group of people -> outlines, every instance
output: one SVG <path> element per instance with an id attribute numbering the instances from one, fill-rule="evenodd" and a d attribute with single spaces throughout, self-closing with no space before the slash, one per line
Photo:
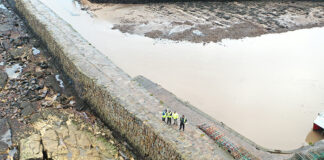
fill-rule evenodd
<path id="1" fill-rule="evenodd" d="M 173 112 L 172 113 L 170 109 L 169 112 L 166 108 L 162 113 L 162 121 L 166 122 L 169 126 L 170 125 L 172 124 L 172 118 L 173 120 L 173 125 L 178 125 L 179 114 L 175 111 Z M 183 114 L 180 118 L 180 126 L 179 130 L 183 129 L 184 132 L 186 121 L 187 123 L 187 120 Z"/>

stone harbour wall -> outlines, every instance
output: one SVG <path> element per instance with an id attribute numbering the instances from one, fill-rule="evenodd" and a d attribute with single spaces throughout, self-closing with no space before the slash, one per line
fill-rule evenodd
<path id="1" fill-rule="evenodd" d="M 43 42 L 49 50 L 67 76 L 72 79 L 75 88 L 79 96 L 86 101 L 105 123 L 129 142 L 144 159 L 195 159 L 231 159 L 232 157 L 227 153 L 221 149 L 210 139 L 206 136 L 200 136 L 205 134 L 197 128 L 189 125 L 191 129 L 190 135 L 186 135 L 171 127 L 166 126 L 160 119 L 160 113 L 150 111 L 150 108 L 156 108 L 165 109 L 160 104 L 158 100 L 151 96 L 145 89 L 141 87 L 126 74 L 84 39 L 68 24 L 38 0 L 8 0 L 13 7 L 24 17 L 27 23 L 34 32 Z"/>

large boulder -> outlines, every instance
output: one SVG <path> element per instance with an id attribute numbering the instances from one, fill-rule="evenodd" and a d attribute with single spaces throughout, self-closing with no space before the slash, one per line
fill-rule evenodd
<path id="1" fill-rule="evenodd" d="M 19 146 L 20 152 L 20 158 L 21 160 L 36 159 L 43 159 L 43 148 L 41 144 L 41 139 L 40 135 L 36 134 L 34 134 L 29 137 L 25 138 L 27 139 L 22 139 L 20 142 L 20 148 Z"/>

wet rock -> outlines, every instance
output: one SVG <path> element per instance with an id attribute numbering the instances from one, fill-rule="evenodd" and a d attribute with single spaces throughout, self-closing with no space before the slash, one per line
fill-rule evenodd
<path id="1" fill-rule="evenodd" d="M 69 102 L 68 98 L 64 96 L 59 96 L 57 99 L 57 101 L 64 105 L 67 105 Z"/>
<path id="2" fill-rule="evenodd" d="M 10 119 L 8 120 L 8 124 L 10 127 L 11 135 L 11 139 L 13 146 L 11 146 L 11 148 L 15 146 L 17 145 L 15 144 L 18 144 L 20 139 L 20 135 L 28 133 L 30 128 L 22 123 L 21 124 L 20 119 Z"/>
<path id="3" fill-rule="evenodd" d="M 51 159 L 59 155 L 57 150 L 58 148 L 59 140 L 55 131 L 56 130 L 51 129 L 44 131 L 42 134 L 42 141 L 44 149 L 44 150 L 47 154 L 47 157 Z"/>
<path id="4" fill-rule="evenodd" d="M 6 159 L 7 158 L 7 154 L 3 155 L 0 155 L 0 159 Z"/>
<path id="5" fill-rule="evenodd" d="M 40 49 L 39 51 L 38 49 L 33 47 L 32 50 L 33 55 L 38 55 L 40 53 Z"/>
<path id="6" fill-rule="evenodd" d="M 37 47 L 41 46 L 40 45 L 39 41 L 35 39 L 31 39 L 30 42 L 33 46 L 37 48 Z"/>
<path id="7" fill-rule="evenodd" d="M 17 42 L 21 44 L 21 45 L 24 44 L 28 43 L 30 38 L 28 35 L 23 35 L 19 37 L 17 41 Z"/>
<path id="8" fill-rule="evenodd" d="M 0 141 L 0 155 L 3 154 L 5 154 L 7 151 L 9 146 L 8 145 L 8 144 L 2 141 Z"/>
<path id="9" fill-rule="evenodd" d="M 45 62 L 41 62 L 37 64 L 42 68 L 40 69 L 47 69 L 49 67 L 47 63 Z"/>
<path id="10" fill-rule="evenodd" d="M 9 127 L 6 119 L 0 119 L 0 137 L 1 137 L 6 134 L 6 133 L 10 128 Z"/>
<path id="11" fill-rule="evenodd" d="M 163 32 L 158 30 L 152 30 L 154 31 L 146 32 L 145 35 L 146 36 L 154 38 L 158 38 L 162 36 L 163 34 Z"/>
<path id="12" fill-rule="evenodd" d="M 2 40 L 1 45 L 5 50 L 8 50 L 10 47 L 9 43 L 5 41 L 3 41 Z"/>
<path id="13" fill-rule="evenodd" d="M 11 147 L 8 145 L 12 145 L 9 143 L 11 143 L 10 128 L 8 124 L 6 119 L 0 119 L 0 158 L 3 157 L 7 157 L 9 147 Z"/>
<path id="14" fill-rule="evenodd" d="M 22 40 L 19 38 L 15 39 L 14 39 L 12 43 L 13 43 L 14 46 L 22 46 L 24 44 Z"/>
<path id="15" fill-rule="evenodd" d="M 231 19 L 231 17 L 226 15 L 224 15 L 223 18 L 227 20 Z"/>
<path id="16" fill-rule="evenodd" d="M 40 135 L 36 134 L 34 134 L 29 137 L 20 141 L 20 148 L 19 146 L 20 152 L 20 158 L 21 160 L 36 159 L 43 159 L 43 147 L 41 144 L 41 139 Z"/>
<path id="17" fill-rule="evenodd" d="M 9 67 L 7 65 L 6 69 L 6 73 L 7 73 L 9 78 L 12 79 L 17 79 L 20 75 L 21 71 L 22 73 L 23 66 L 22 66 L 19 64 L 15 64 Z"/>
<path id="18" fill-rule="evenodd" d="M 21 103 L 21 107 L 23 110 L 21 111 L 21 115 L 24 116 L 28 116 L 34 113 L 35 112 L 36 112 L 37 107 L 33 103 L 27 102 L 23 102 Z"/>
<path id="19" fill-rule="evenodd" d="M 3 154 L 5 155 L 0 155 L 0 159 L 6 159 L 7 158 L 7 154 Z"/>
<path id="20" fill-rule="evenodd" d="M 45 98 L 48 92 L 48 89 L 46 88 L 42 88 L 44 89 L 40 92 L 42 94 L 38 97 L 42 98 Z"/>
<path id="21" fill-rule="evenodd" d="M 13 59 L 17 59 L 21 57 L 24 53 L 24 49 L 22 48 L 15 48 L 17 49 L 10 50 L 9 53 Z"/>
<path id="22" fill-rule="evenodd" d="M 46 77 L 45 80 L 45 86 L 46 86 L 53 89 L 55 92 L 60 92 L 61 90 L 61 89 L 58 82 L 55 77 L 51 75 L 51 76 Z"/>
<path id="23" fill-rule="evenodd" d="M 102 137 L 96 136 L 84 128 L 87 128 L 84 123 L 81 123 L 70 118 L 72 116 L 68 116 L 63 113 L 58 112 L 48 109 L 42 113 L 46 120 L 39 119 L 33 122 L 32 125 L 35 129 L 40 131 L 41 139 L 45 156 L 49 159 L 111 159 L 118 155 L 118 152 L 113 144 L 109 142 Z"/>
<path id="24" fill-rule="evenodd" d="M 0 24 L 0 32 L 7 32 L 11 30 L 12 26 L 8 24 L 4 23 L 5 24 Z"/>
<path id="25" fill-rule="evenodd" d="M 5 84 L 6 85 L 8 78 L 8 76 L 6 72 L 0 71 L 0 89 L 4 88 Z"/>

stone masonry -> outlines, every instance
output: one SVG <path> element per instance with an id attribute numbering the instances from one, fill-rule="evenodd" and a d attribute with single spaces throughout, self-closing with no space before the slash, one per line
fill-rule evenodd
<path id="1" fill-rule="evenodd" d="M 145 89 L 141 87 L 135 82 L 124 72 L 98 51 L 85 40 L 68 24 L 58 17 L 49 9 L 37 0 L 10 0 L 11 4 L 24 16 L 28 24 L 47 46 L 53 55 L 57 62 L 61 65 L 63 70 L 73 81 L 74 86 L 80 97 L 84 99 L 97 113 L 103 121 L 122 136 L 146 159 L 204 159 L 208 160 L 215 159 L 233 159 L 227 152 L 223 150 L 195 126 L 187 125 L 188 132 L 180 132 L 176 129 L 167 126 L 161 122 L 160 117 L 161 113 L 155 111 L 156 108 L 163 109 L 158 100 L 150 95 Z"/>
<path id="2" fill-rule="evenodd" d="M 324 141 L 317 142 L 314 147 L 310 146 L 303 147 L 299 149 L 287 151 L 268 149 L 258 145 L 241 135 L 234 130 L 229 127 L 225 124 L 221 122 L 216 120 L 208 115 L 200 111 L 200 110 L 188 103 L 183 101 L 170 92 L 159 85 L 142 76 L 138 76 L 132 79 L 138 83 L 148 91 L 169 109 L 173 111 L 177 111 L 180 115 L 183 114 L 188 118 L 189 123 L 190 123 L 204 131 L 211 138 L 222 148 L 230 153 L 236 159 L 260 159 L 264 160 L 269 159 L 269 160 L 274 159 L 286 159 L 290 158 L 294 159 L 298 155 L 309 155 L 309 157 L 320 156 L 318 155 L 324 156 L 324 144 L 323 146 Z"/>

